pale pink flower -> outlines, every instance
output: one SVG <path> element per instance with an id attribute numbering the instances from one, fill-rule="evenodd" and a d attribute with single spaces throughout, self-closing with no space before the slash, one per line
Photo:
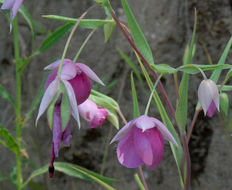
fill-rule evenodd
<path id="1" fill-rule="evenodd" d="M 17 13 L 20 7 L 23 2 L 23 0 L 5 0 L 1 7 L 2 10 L 8 10 L 9 8 L 10 12 L 11 20 L 13 20 Z"/>

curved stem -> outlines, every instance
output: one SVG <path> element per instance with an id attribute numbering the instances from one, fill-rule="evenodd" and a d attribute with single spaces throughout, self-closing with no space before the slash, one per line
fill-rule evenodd
<path id="1" fill-rule="evenodd" d="M 162 77 L 162 73 L 158 78 L 155 83 L 152 91 L 149 98 L 145 111 L 144 115 L 147 115 L 149 110 L 150 104 L 155 90 L 158 83 Z"/>
<path id="2" fill-rule="evenodd" d="M 94 33 L 96 30 L 97 29 L 93 29 L 89 34 L 79 49 L 73 60 L 74 64 L 76 62 L 80 54 L 87 43 L 88 41 Z"/>
<path id="3" fill-rule="evenodd" d="M 17 16 L 16 16 L 13 21 L 13 27 L 14 45 L 14 49 L 16 68 L 16 106 L 15 110 L 16 116 L 16 139 L 19 146 L 20 148 L 21 140 L 21 72 L 18 71 L 18 69 L 20 65 L 19 48 L 18 31 L 18 25 Z M 21 152 L 18 152 L 16 155 L 16 159 L 17 177 L 17 186 L 18 190 L 21 190 L 22 181 L 21 164 Z"/>

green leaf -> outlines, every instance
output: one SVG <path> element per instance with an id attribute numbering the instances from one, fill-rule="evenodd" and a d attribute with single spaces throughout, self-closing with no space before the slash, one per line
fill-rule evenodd
<path id="1" fill-rule="evenodd" d="M 133 117 L 136 118 L 140 116 L 139 106 L 137 96 L 134 82 L 133 73 L 131 73 L 131 88 L 132 92 L 133 104 L 133 108 L 134 112 L 133 113 Z"/>
<path id="2" fill-rule="evenodd" d="M 222 89 L 220 90 L 225 91 L 232 91 L 232 85 L 223 85 Z M 216 85 L 218 86 L 219 89 L 220 87 L 220 85 Z"/>
<path id="3" fill-rule="evenodd" d="M 14 99 L 12 97 L 4 87 L 0 85 L 0 96 L 5 100 L 11 104 L 12 104 L 12 105 L 15 109 L 16 105 Z"/>
<path id="4" fill-rule="evenodd" d="M 157 65 L 151 65 L 151 68 L 161 74 L 172 74 L 176 72 L 178 71 L 174 68 L 173 68 L 170 66 L 166 64 L 157 64 L 159 65 L 155 64 Z"/>
<path id="5" fill-rule="evenodd" d="M 138 49 L 144 57 L 146 60 L 150 65 L 154 65 L 154 62 L 152 52 L 141 29 L 140 28 L 126 0 L 122 0 L 122 5 L 126 15 L 129 27 L 129 28 L 131 32 L 132 37 Z"/>
<path id="6" fill-rule="evenodd" d="M 215 65 L 205 65 L 191 64 L 187 64 L 189 65 L 184 65 L 179 67 L 178 70 L 179 70 L 186 73 L 191 74 L 196 74 L 200 72 L 199 68 L 200 69 L 203 71 L 216 70 L 228 69 L 232 68 L 232 65 L 227 64 Z"/>
<path id="7" fill-rule="evenodd" d="M 86 172 L 88 174 L 97 178 L 106 183 L 110 183 L 117 182 L 119 181 L 115 179 L 102 176 L 96 173 L 86 169 L 80 166 L 73 164 L 62 162 L 55 162 L 54 164 L 55 170 L 59 171 L 66 174 L 67 175 L 74 177 L 76 177 L 82 179 L 93 181 L 92 179 L 82 173 L 79 172 L 72 168 L 77 168 L 82 171 Z"/>
<path id="8" fill-rule="evenodd" d="M 63 91 L 62 95 L 61 108 L 61 117 L 62 131 L 64 131 L 70 119 L 71 111 L 69 100 L 68 96 L 66 91 Z"/>
<path id="9" fill-rule="evenodd" d="M 20 152 L 20 148 L 18 144 L 14 138 L 8 131 L 7 129 L 3 128 L 2 124 L 1 126 L 0 124 L 0 137 L 3 137 L 5 142 L 4 146 L 5 144 L 13 153 L 18 154 Z"/>
<path id="10" fill-rule="evenodd" d="M 229 105 L 229 99 L 227 94 L 225 93 L 221 93 L 220 96 L 220 108 L 221 112 L 225 115 L 228 115 Z"/>
<path id="11" fill-rule="evenodd" d="M 106 43 L 110 38 L 115 28 L 116 24 L 114 20 L 113 20 L 111 16 L 109 17 L 107 17 L 106 20 L 110 20 L 110 19 L 114 22 L 112 23 L 108 23 L 104 24 L 104 35 L 105 39 L 104 42 Z"/>
<path id="12" fill-rule="evenodd" d="M 231 37 L 224 50 L 217 64 L 220 65 L 225 63 L 226 59 L 232 44 L 232 37 Z M 210 79 L 214 81 L 216 84 L 218 80 L 221 73 L 221 70 L 215 70 L 211 76 Z"/>
<path id="13" fill-rule="evenodd" d="M 75 24 L 69 23 L 67 24 L 66 24 L 57 29 L 57 30 L 49 35 L 48 36 L 43 42 L 41 46 L 34 54 L 37 54 L 42 53 L 54 45 L 63 38 L 65 34 L 66 34 L 71 30 L 74 25 Z"/>
<path id="14" fill-rule="evenodd" d="M 114 20 L 110 19 L 103 20 L 99 19 L 82 19 L 79 24 L 79 28 L 80 27 L 88 29 L 96 29 L 104 25 L 105 24 L 113 24 L 115 23 Z M 44 15 L 43 17 L 45 18 L 61 21 L 71 24 L 75 24 L 76 23 L 78 19 L 55 15 Z"/>

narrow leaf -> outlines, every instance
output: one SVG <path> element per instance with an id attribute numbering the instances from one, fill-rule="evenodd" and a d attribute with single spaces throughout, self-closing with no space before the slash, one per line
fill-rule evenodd
<path id="1" fill-rule="evenodd" d="M 157 72 L 161 74 L 172 74 L 176 72 L 178 71 L 174 68 L 173 68 L 170 66 L 166 64 L 157 64 L 159 65 L 155 64 L 157 65 L 151 65 L 151 68 Z"/>
<path id="2" fill-rule="evenodd" d="M 105 39 L 104 42 L 106 43 L 110 38 L 115 28 L 116 24 L 115 22 L 111 23 L 108 23 L 104 24 L 104 35 Z M 106 19 L 112 19 L 114 21 L 112 18 L 113 17 L 109 18 Z"/>
<path id="3" fill-rule="evenodd" d="M 16 105 L 15 106 L 15 102 L 13 98 L 12 97 L 4 87 L 0 85 L 0 97 L 1 97 L 8 102 L 13 105 L 14 109 Z"/>
<path id="4" fill-rule="evenodd" d="M 136 118 L 140 116 L 139 106 L 137 96 L 134 82 L 133 73 L 131 73 L 131 88 L 132 92 L 133 104 L 133 108 L 134 112 L 133 114 L 134 118 Z"/>
<path id="5" fill-rule="evenodd" d="M 61 117 L 62 131 L 64 131 L 70 119 L 71 111 L 70 105 L 69 103 L 69 99 L 67 94 L 64 90 L 62 94 L 61 109 Z"/>
<path id="6" fill-rule="evenodd" d="M 228 54 L 232 44 L 232 37 L 231 37 L 224 50 L 217 64 L 220 65 L 220 64 L 224 64 L 226 60 Z M 221 73 L 221 70 L 215 70 L 211 76 L 210 79 L 214 81 L 216 84 L 218 80 Z"/>
<path id="7" fill-rule="evenodd" d="M 154 62 L 152 52 L 141 29 L 136 21 L 136 20 L 126 0 L 122 0 L 122 5 L 126 15 L 128 23 L 132 36 L 133 39 L 138 49 L 150 65 L 154 65 Z"/>
<path id="8" fill-rule="evenodd" d="M 18 154 L 20 152 L 20 148 L 18 144 L 14 138 L 8 131 L 7 129 L 3 128 L 2 124 L 1 126 L 0 124 L 0 137 L 3 137 L 5 141 L 5 144 L 13 153 Z"/>

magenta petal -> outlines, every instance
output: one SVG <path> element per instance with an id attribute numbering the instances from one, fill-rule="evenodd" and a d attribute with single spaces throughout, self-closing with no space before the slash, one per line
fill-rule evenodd
<path id="1" fill-rule="evenodd" d="M 122 137 L 117 147 L 117 155 L 119 162 L 123 165 L 128 168 L 135 168 L 143 164 L 143 162 L 140 158 L 135 149 L 133 141 L 133 136 L 130 130 L 123 138 Z"/>
<path id="2" fill-rule="evenodd" d="M 60 110 L 60 106 L 58 105 L 56 105 L 54 109 L 54 114 L 53 129 L 53 138 L 54 152 L 56 157 L 58 157 L 59 147 L 60 149 L 61 137 L 61 132 L 62 134 L 61 127 L 61 123 Z"/>
<path id="3" fill-rule="evenodd" d="M 59 84 L 59 80 L 57 77 L 48 87 L 44 94 L 40 105 L 38 114 L 36 120 L 36 126 L 38 121 L 38 120 L 40 117 L 44 112 L 47 108 L 57 93 L 58 91 Z"/>
<path id="4" fill-rule="evenodd" d="M 81 63 L 77 63 L 76 65 L 80 68 L 80 70 L 84 72 L 88 77 L 104 86 L 104 84 L 96 74 L 86 65 Z"/>
<path id="5" fill-rule="evenodd" d="M 11 19 L 13 20 L 17 13 L 23 1 L 24 0 L 15 0 L 15 2 L 12 8 L 11 13 Z"/>
<path id="6" fill-rule="evenodd" d="M 5 0 L 1 7 L 2 10 L 11 9 L 12 9 L 16 0 Z"/>
<path id="7" fill-rule="evenodd" d="M 133 133 L 134 145 L 137 153 L 140 157 L 141 160 L 147 165 L 151 165 L 153 161 L 153 155 L 151 146 L 149 141 L 146 136 L 147 130 L 144 132 L 142 132 L 142 130 L 136 127 L 135 127 L 132 129 Z"/>
<path id="8" fill-rule="evenodd" d="M 78 109 L 76 100 L 74 92 L 72 87 L 71 84 L 68 84 L 70 83 L 64 80 L 62 80 L 63 84 L 64 84 L 69 98 L 69 102 L 71 106 L 72 110 L 72 114 L 75 120 L 76 120 L 79 127 L 80 129 L 80 122 Z"/>
<path id="9" fill-rule="evenodd" d="M 121 128 L 111 141 L 110 144 L 112 144 L 114 142 L 119 140 L 124 137 L 133 126 L 134 124 L 135 119 L 129 122 L 122 128 Z"/>
<path id="10" fill-rule="evenodd" d="M 58 68 L 61 62 L 61 60 L 58 60 L 46 66 L 44 69 L 45 70 L 55 69 Z M 69 62 L 73 63 L 70 59 L 64 59 L 63 66 L 67 63 L 71 63 Z"/>
<path id="11" fill-rule="evenodd" d="M 217 109 L 215 104 L 214 101 L 212 101 L 207 111 L 207 116 L 211 118 L 211 116 L 212 118 L 215 113 Z"/>
<path id="12" fill-rule="evenodd" d="M 151 170 L 155 169 L 160 163 L 162 160 L 163 155 L 164 151 L 164 139 L 162 135 L 158 129 L 156 128 L 152 128 L 154 129 L 151 129 L 146 133 L 150 143 L 151 143 L 152 150 L 153 154 L 153 161 L 151 165 L 147 165 L 147 168 Z"/>
<path id="13" fill-rule="evenodd" d="M 65 146 L 70 146 L 70 141 L 72 136 L 71 133 L 71 126 L 69 121 L 67 125 L 67 126 L 63 132 L 62 135 L 62 140 Z"/>
<path id="14" fill-rule="evenodd" d="M 53 71 L 48 75 L 44 88 L 46 90 L 51 83 L 53 81 L 54 81 L 57 75 L 58 70 L 57 69 Z"/>
<path id="15" fill-rule="evenodd" d="M 92 88 L 90 80 L 85 73 L 82 72 L 81 74 L 77 74 L 76 77 L 70 80 L 69 81 L 70 85 L 71 84 L 75 94 L 78 105 L 84 102 L 89 96 Z"/>

